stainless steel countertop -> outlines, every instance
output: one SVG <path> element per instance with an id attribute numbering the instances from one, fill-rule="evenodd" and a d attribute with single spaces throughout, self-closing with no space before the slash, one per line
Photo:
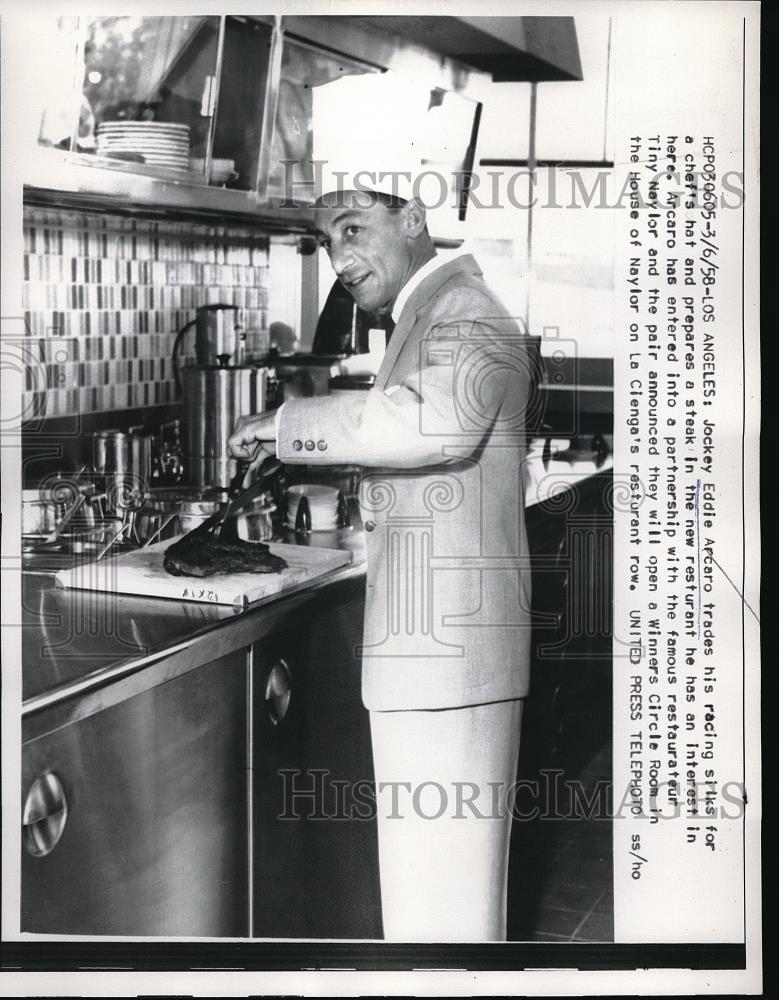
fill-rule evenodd
<path id="1" fill-rule="evenodd" d="M 171 657 L 194 666 L 228 650 L 260 640 L 304 603 L 313 591 L 365 574 L 365 538 L 358 515 L 351 528 L 332 532 L 317 532 L 308 536 L 311 545 L 348 549 L 354 554 L 352 564 L 289 592 L 250 605 L 244 612 L 218 605 L 64 589 L 55 585 L 53 573 L 26 571 L 22 572 L 22 661 L 23 665 L 22 712 L 26 716 L 120 680 Z M 529 461 L 526 482 L 526 505 L 531 508 L 562 488 L 571 488 L 597 473 L 608 471 L 612 464 L 610 456 L 599 464 L 589 461 L 542 463 L 540 454 Z"/>

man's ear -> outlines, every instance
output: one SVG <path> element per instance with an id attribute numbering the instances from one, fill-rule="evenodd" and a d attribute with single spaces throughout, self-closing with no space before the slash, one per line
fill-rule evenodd
<path id="1" fill-rule="evenodd" d="M 401 209 L 401 215 L 404 229 L 407 235 L 413 238 L 418 236 L 424 231 L 426 223 L 426 210 L 424 205 L 417 198 L 413 198 L 405 202 Z"/>

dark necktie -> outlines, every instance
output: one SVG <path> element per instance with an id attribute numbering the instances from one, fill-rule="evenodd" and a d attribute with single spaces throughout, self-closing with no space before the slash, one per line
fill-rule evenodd
<path id="1" fill-rule="evenodd" d="M 391 337 L 396 325 L 390 314 L 388 314 L 384 320 L 385 337 L 386 337 L 385 343 L 388 345 Z"/>

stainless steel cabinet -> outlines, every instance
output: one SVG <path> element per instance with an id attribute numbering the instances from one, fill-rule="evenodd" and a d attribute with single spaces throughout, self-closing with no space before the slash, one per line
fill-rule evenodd
<path id="1" fill-rule="evenodd" d="M 23 839 L 21 929 L 26 932 L 84 935 L 341 938 L 377 938 L 381 934 L 375 825 L 362 802 L 356 815 L 355 788 L 370 800 L 372 773 L 368 718 L 360 698 L 360 662 L 354 651 L 361 640 L 365 580 L 358 578 L 334 584 L 284 614 L 270 633 L 258 641 L 127 698 L 85 715 L 87 701 L 72 705 L 66 723 L 38 724 L 22 750 Z"/>
<path id="2" fill-rule="evenodd" d="M 224 936 L 248 934 L 249 853 L 248 824 L 247 654 L 241 649 L 98 713 L 24 744 L 22 753 L 23 833 L 21 930 L 33 932 L 78 934 Z"/>
<path id="3" fill-rule="evenodd" d="M 251 808 L 252 875 L 251 934 L 255 937 L 304 937 L 307 931 L 307 891 L 303 878 L 307 831 L 304 819 L 296 812 L 290 795 L 302 771 L 302 751 L 305 717 L 306 664 L 302 639 L 305 630 L 298 625 L 294 630 L 284 631 L 255 644 L 251 650 L 252 680 L 252 715 L 251 730 L 253 734 Z"/>

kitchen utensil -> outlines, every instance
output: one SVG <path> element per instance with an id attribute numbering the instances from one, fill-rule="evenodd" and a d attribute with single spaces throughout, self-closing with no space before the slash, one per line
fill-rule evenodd
<path id="1" fill-rule="evenodd" d="M 222 510 L 228 499 L 227 490 L 216 491 L 207 489 L 200 499 L 182 499 L 179 518 L 181 531 L 185 533 L 197 528 L 209 518 Z"/>
<path id="2" fill-rule="evenodd" d="M 288 566 L 279 573 L 263 574 L 240 573 L 217 575 L 206 578 L 174 576 L 163 570 L 163 557 L 172 542 L 164 541 L 134 551 L 122 553 L 95 564 L 86 574 L 81 567 L 59 571 L 55 578 L 60 587 L 142 595 L 147 598 L 158 597 L 226 605 L 241 610 L 251 603 L 310 586 L 310 582 L 352 562 L 352 555 L 349 551 L 272 542 L 269 547 L 272 554 L 281 556 Z"/>
<path id="3" fill-rule="evenodd" d="M 199 526 L 211 516 L 223 510 L 229 498 L 228 491 L 177 486 L 173 487 L 155 487 L 146 492 L 143 504 L 136 517 L 135 533 L 139 543 L 145 545 L 186 533 Z"/>
<path id="4" fill-rule="evenodd" d="M 54 499 L 52 490 L 22 490 L 22 536 L 40 538 L 52 533 L 67 506 Z"/>
<path id="5" fill-rule="evenodd" d="M 74 475 L 62 476 L 58 473 L 45 479 L 39 488 L 34 490 L 24 490 L 22 496 L 22 537 L 26 547 L 53 544 L 62 532 L 67 526 L 72 531 L 93 528 L 103 517 L 102 505 L 104 497 L 96 492 L 94 484 L 82 478 L 82 469 Z"/>
<path id="6" fill-rule="evenodd" d="M 86 500 L 84 494 L 79 494 L 75 501 L 56 526 L 51 534 L 45 540 L 48 542 L 56 542 L 57 538 L 61 535 L 65 527 L 70 523 L 74 516 L 81 508 Z"/>
<path id="7" fill-rule="evenodd" d="M 238 459 L 237 464 L 237 470 L 229 485 L 228 494 L 229 498 L 221 513 L 221 520 L 215 530 L 215 537 L 220 539 L 224 536 L 226 540 L 236 537 L 234 530 L 228 534 L 225 534 L 225 523 L 235 512 L 235 502 L 244 489 L 244 483 L 250 463 L 246 460 Z M 263 466 L 271 460 L 267 459 Z"/>
<path id="8" fill-rule="evenodd" d="M 144 546 L 185 534 L 201 525 L 210 517 L 223 511 L 228 500 L 228 491 L 206 491 L 181 488 L 155 489 L 147 493 L 143 506 L 138 513 L 135 524 L 135 532 L 138 542 Z M 266 541 L 272 537 L 274 529 L 272 516 L 278 508 L 268 493 L 263 493 L 252 501 L 248 501 L 235 516 L 237 538 L 252 541 Z"/>
<path id="9" fill-rule="evenodd" d="M 237 516 L 237 533 L 239 538 L 248 541 L 260 541 L 264 542 L 272 539 L 274 531 L 272 515 L 278 509 L 266 494 L 257 499 L 258 508 L 244 508 L 243 512 Z"/>
<path id="10" fill-rule="evenodd" d="M 153 436 L 134 427 L 125 432 L 113 428 L 92 433 L 92 455 L 94 472 L 104 485 L 106 494 L 106 513 L 112 515 L 118 510 L 132 510 L 140 506 L 144 494 L 150 482 L 152 466 Z"/>
<path id="11" fill-rule="evenodd" d="M 234 515 L 268 489 L 268 482 L 282 470 L 282 463 L 275 458 L 270 456 L 259 468 L 255 482 L 246 489 L 239 492 L 233 497 L 224 510 L 216 513 L 202 524 L 188 534 L 199 537 L 210 535 L 217 539 L 224 537 L 225 540 L 235 539 L 237 536 L 231 523 L 225 532 L 225 526 Z M 234 477 L 234 481 L 244 478 L 240 469 L 238 474 Z"/>

